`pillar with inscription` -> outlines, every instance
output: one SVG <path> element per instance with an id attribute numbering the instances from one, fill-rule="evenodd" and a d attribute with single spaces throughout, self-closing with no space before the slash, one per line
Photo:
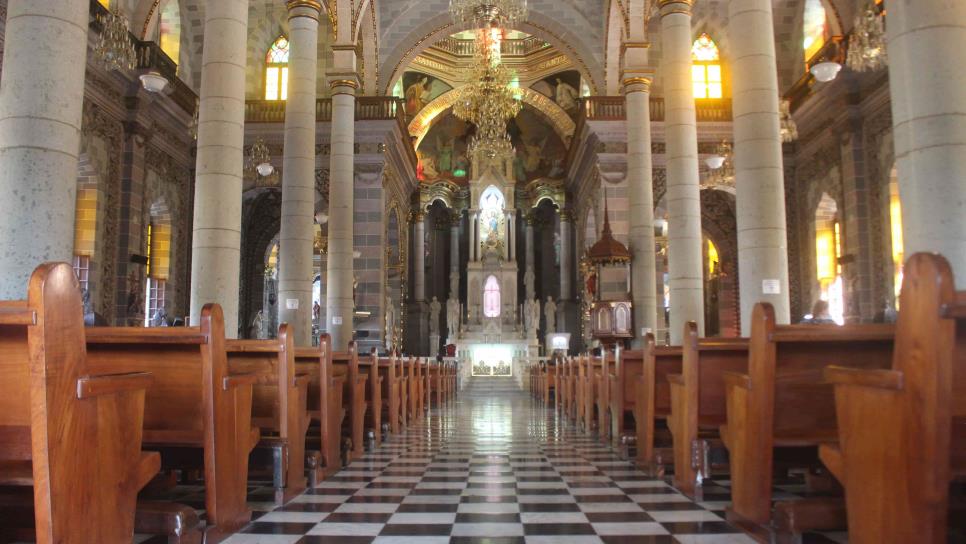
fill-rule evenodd
<path id="1" fill-rule="evenodd" d="M 87 48 L 89 2 L 82 0 L 10 0 L 7 13 L 0 106 L 0 188 L 8 203 L 0 217 L 0 299 L 25 299 L 30 275 L 43 261 L 72 261 L 75 223 L 77 163 L 79 151 Z"/>
<path id="2" fill-rule="evenodd" d="M 691 47 L 692 43 L 691 16 L 692 0 L 660 0 L 664 62 L 666 114 L 665 124 L 667 147 L 667 189 L 670 304 L 670 336 L 672 344 L 680 345 L 683 339 L 683 325 L 689 321 L 697 321 L 699 332 L 704 330 L 703 266 L 699 166 L 697 144 L 696 113 L 693 88 Z"/>
<path id="3" fill-rule="evenodd" d="M 788 324 L 790 317 L 788 282 L 788 263 L 782 144 L 780 132 L 779 99 L 772 8 L 771 0 L 731 0 L 729 4 L 729 32 L 733 53 L 734 80 L 733 85 L 735 174 L 737 189 L 736 207 L 742 335 L 749 336 L 752 310 L 757 302 L 769 302 L 774 306 L 777 322 Z"/>
<path id="4" fill-rule="evenodd" d="M 287 4 L 289 12 L 289 37 L 290 47 L 288 99 L 286 105 L 279 256 L 278 310 L 280 323 L 286 322 L 294 327 L 294 341 L 297 346 L 312 346 L 312 295 L 314 243 L 315 165 L 318 28 L 322 5 L 314 0 L 289 0 Z"/>
<path id="5" fill-rule="evenodd" d="M 958 52 L 966 48 L 966 2 L 947 0 L 923 0 L 914 2 L 890 2 L 888 6 L 888 47 L 894 131 L 906 256 L 919 252 L 938 252 L 948 259 L 955 274 L 957 287 L 966 285 L 966 76 Z"/>
<path id="6" fill-rule="evenodd" d="M 657 304 L 652 167 L 650 113 L 650 86 L 652 79 L 651 73 L 645 70 L 635 72 L 627 71 L 624 81 L 627 114 L 627 150 L 630 217 L 630 250 L 632 254 L 632 276 L 631 281 L 635 331 L 634 338 L 634 347 L 641 347 L 643 339 L 642 330 L 656 331 L 657 325 Z"/>
<path id="7" fill-rule="evenodd" d="M 199 117 L 193 234 L 191 288 L 191 324 L 197 324 L 203 306 L 214 301 L 223 307 L 227 337 L 234 338 L 238 332 L 238 308 L 240 241 L 244 146 L 246 60 L 247 56 L 248 0 L 225 0 L 208 3 L 205 18 Z"/>
<path id="8" fill-rule="evenodd" d="M 328 330 L 332 337 L 333 347 L 336 351 L 345 351 L 352 339 L 354 310 L 353 289 L 354 264 L 353 259 L 354 164 L 355 93 L 359 86 L 357 75 L 351 71 L 338 71 L 329 73 L 332 98 L 331 150 L 328 238 L 326 308 Z M 355 50 L 346 46 L 334 46 L 336 65 L 354 69 L 355 63 Z"/>

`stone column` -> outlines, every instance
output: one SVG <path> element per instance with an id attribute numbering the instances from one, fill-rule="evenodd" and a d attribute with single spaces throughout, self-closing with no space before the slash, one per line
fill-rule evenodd
<path id="1" fill-rule="evenodd" d="M 535 296 L 535 258 L 534 235 L 534 219 L 532 213 L 526 215 L 524 219 L 525 223 L 525 250 L 526 254 L 525 273 L 534 273 L 534 281 L 526 283 L 525 287 L 526 291 L 526 300 L 533 300 Z"/>
<path id="2" fill-rule="evenodd" d="M 244 156 L 245 93 L 248 17 L 248 0 L 225 0 L 208 4 L 205 15 L 204 45 L 200 99 L 193 234 L 190 323 L 196 326 L 203 305 L 213 302 L 220 304 L 223 309 L 227 337 L 236 338 L 238 331 L 238 305 L 243 162 Z"/>
<path id="3" fill-rule="evenodd" d="M 469 237 L 470 243 L 468 260 L 471 262 L 475 262 L 477 260 L 478 250 L 477 231 L 478 225 L 478 210 L 469 210 Z"/>
<path id="4" fill-rule="evenodd" d="M 643 337 L 639 332 L 643 329 L 657 330 L 657 307 L 654 217 L 650 117 L 649 105 L 651 79 L 648 74 L 624 79 L 624 92 L 626 97 L 628 150 L 627 154 L 630 215 L 630 250 L 632 254 L 631 285 L 635 330 L 634 345 L 640 347 Z"/>
<path id="5" fill-rule="evenodd" d="M 890 2 L 888 16 L 888 47 L 894 130 L 906 256 L 925 251 L 940 253 L 950 261 L 959 289 L 966 284 L 966 149 L 966 73 L 956 52 L 966 49 L 966 2 L 945 0 L 922 0 L 915 2 Z"/>
<path id="6" fill-rule="evenodd" d="M 460 274 L 460 249 L 459 245 L 460 239 L 459 231 L 462 218 L 459 212 L 454 212 L 451 217 L 450 232 L 450 250 L 451 254 L 450 265 L 450 286 L 449 297 L 455 299 L 459 300 Z"/>
<path id="7" fill-rule="evenodd" d="M 412 213 L 412 220 L 414 227 L 414 242 L 413 246 L 414 256 L 414 301 L 420 303 L 426 301 L 425 290 L 425 212 L 418 211 Z"/>
<path id="8" fill-rule="evenodd" d="M 561 240 L 560 259 L 560 301 L 569 301 L 572 297 L 572 287 L 573 263 L 571 247 L 572 225 L 572 218 L 570 210 L 562 210 L 560 213 L 560 236 Z"/>
<path id="9" fill-rule="evenodd" d="M 510 261 L 517 261 L 516 218 L 516 211 L 514 209 L 508 213 L 509 231 Z"/>
<path id="10" fill-rule="evenodd" d="M 666 115 L 665 125 L 667 145 L 667 188 L 670 301 L 670 329 L 671 343 L 681 345 L 684 323 L 696 320 L 699 332 L 704 330 L 703 269 L 699 168 L 697 146 L 696 113 L 693 93 L 691 48 L 692 44 L 691 17 L 692 0 L 660 0 L 664 59 Z"/>
<path id="11" fill-rule="evenodd" d="M 290 45 L 289 86 L 285 123 L 281 216 L 281 231 L 279 241 L 279 272 L 278 317 L 280 323 L 287 322 L 294 327 L 294 340 L 296 346 L 311 346 L 312 316 L 312 295 L 314 239 L 316 108 L 318 32 L 321 4 L 314 0 L 288 0 Z"/>
<path id="12" fill-rule="evenodd" d="M 75 223 L 77 162 L 79 150 L 87 48 L 89 3 L 82 0 L 10 0 L 8 7 L 0 103 L 0 188 L 8 203 L 0 214 L 0 300 L 25 299 L 29 278 L 36 266 L 49 261 L 72 261 Z"/>
<path id="13" fill-rule="evenodd" d="M 354 162 L 355 94 L 358 84 L 355 74 L 331 73 L 332 103 L 331 147 L 327 271 L 326 313 L 328 320 L 328 329 L 332 337 L 334 351 L 345 351 L 352 339 L 354 310 L 353 291 L 354 263 L 353 258 Z"/>
<path id="14" fill-rule="evenodd" d="M 782 146 L 780 131 L 779 101 L 772 7 L 771 0 L 730 0 L 729 5 L 729 34 L 733 50 L 733 88 L 735 169 L 737 189 L 736 207 L 742 335 L 749 336 L 752 311 L 756 302 L 769 302 L 774 306 L 777 323 L 789 324 L 788 263 Z"/>

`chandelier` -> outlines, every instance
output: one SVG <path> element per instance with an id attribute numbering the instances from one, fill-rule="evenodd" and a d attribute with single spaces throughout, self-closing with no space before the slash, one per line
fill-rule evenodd
<path id="1" fill-rule="evenodd" d="M 792 142 L 798 139 L 798 130 L 797 125 L 791 115 L 790 108 L 790 100 L 781 100 L 780 105 L 780 121 L 781 125 L 780 132 L 782 141 L 786 143 Z"/>
<path id="2" fill-rule="evenodd" d="M 136 65 L 136 54 L 129 30 L 129 25 L 126 18 L 114 8 L 97 18 L 101 26 L 101 32 L 94 53 L 103 64 L 107 70 L 133 70 Z"/>
<path id="3" fill-rule="evenodd" d="M 725 187 L 732 188 L 736 187 L 733 159 L 733 150 L 731 144 L 726 141 L 722 141 L 717 148 L 714 154 L 706 159 L 706 163 L 709 168 L 710 173 L 701 184 L 701 189 L 713 189 Z"/>
<path id="4" fill-rule="evenodd" d="M 250 149 L 247 167 L 250 171 L 255 171 L 261 177 L 267 177 L 272 175 L 275 171 L 274 167 L 271 163 L 271 157 L 270 152 L 263 139 L 258 138 Z"/>
<path id="5" fill-rule="evenodd" d="M 849 48 L 846 62 L 849 68 L 858 72 L 876 71 L 884 67 L 887 62 L 884 13 L 878 5 L 872 0 L 868 0 L 864 9 L 856 18 L 853 32 L 849 41 Z"/>
<path id="6" fill-rule="evenodd" d="M 449 12 L 457 25 L 474 28 L 507 27 L 526 20 L 528 16 L 527 0 L 450 0 Z"/>

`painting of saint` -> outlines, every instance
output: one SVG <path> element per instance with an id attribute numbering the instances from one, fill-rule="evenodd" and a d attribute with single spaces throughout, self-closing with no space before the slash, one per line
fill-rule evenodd
<path id="1" fill-rule="evenodd" d="M 428 76 L 423 76 L 416 82 L 407 87 L 405 94 L 406 113 L 409 115 L 416 115 L 429 101 Z"/>
<path id="2" fill-rule="evenodd" d="M 420 168 L 417 172 L 417 176 L 421 181 L 432 182 L 438 180 L 445 180 L 457 183 L 466 183 L 469 165 L 466 153 L 470 129 L 470 125 L 450 114 L 446 114 L 443 118 L 437 121 L 421 141 L 417 151 L 417 156 L 420 160 Z"/>
<path id="3" fill-rule="evenodd" d="M 555 102 L 562 109 L 574 118 L 578 114 L 580 93 L 582 86 L 580 72 L 571 70 L 552 75 L 532 85 L 532 89 L 543 94 Z"/>
<path id="4" fill-rule="evenodd" d="M 418 72 L 407 72 L 402 76 L 401 87 L 398 92 L 403 96 L 405 103 L 405 111 L 408 116 L 415 117 L 424 107 L 443 94 L 451 90 L 451 86 L 432 76 Z"/>
<path id="5" fill-rule="evenodd" d="M 567 149 L 559 135 L 542 113 L 529 106 L 525 106 L 515 119 L 509 123 L 509 131 L 516 153 L 514 159 L 513 170 L 516 181 L 522 183 L 529 183 L 541 178 L 559 179 L 565 175 L 565 164 Z"/>

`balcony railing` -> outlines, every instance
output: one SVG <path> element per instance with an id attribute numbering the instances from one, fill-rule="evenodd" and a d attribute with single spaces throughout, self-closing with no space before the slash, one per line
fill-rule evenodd
<path id="1" fill-rule="evenodd" d="M 581 118 L 590 121 L 621 121 L 626 119 L 626 104 L 623 96 L 603 96 L 601 97 L 587 97 L 581 100 Z M 702 101 L 696 102 L 696 121 L 701 122 L 730 122 L 732 118 L 732 101 L 728 99 Z M 666 114 L 664 99 L 652 97 L 650 101 L 650 117 L 653 122 L 664 122 Z"/>
<path id="2" fill-rule="evenodd" d="M 525 56 L 549 47 L 549 44 L 538 38 L 532 36 L 524 39 L 510 39 L 501 41 L 501 55 L 509 57 L 514 56 L 518 57 Z M 435 43 L 433 47 L 455 56 L 459 56 L 464 57 L 473 56 L 475 51 L 475 40 L 464 40 L 448 37 Z"/>
<path id="3" fill-rule="evenodd" d="M 355 120 L 360 121 L 388 121 L 395 120 L 400 123 L 402 130 L 406 130 L 404 110 L 401 100 L 395 97 L 363 96 L 356 99 Z M 247 123 L 285 123 L 286 101 L 251 100 L 246 102 L 245 118 Z M 316 122 L 332 122 L 332 99 L 318 99 L 316 103 Z"/>

